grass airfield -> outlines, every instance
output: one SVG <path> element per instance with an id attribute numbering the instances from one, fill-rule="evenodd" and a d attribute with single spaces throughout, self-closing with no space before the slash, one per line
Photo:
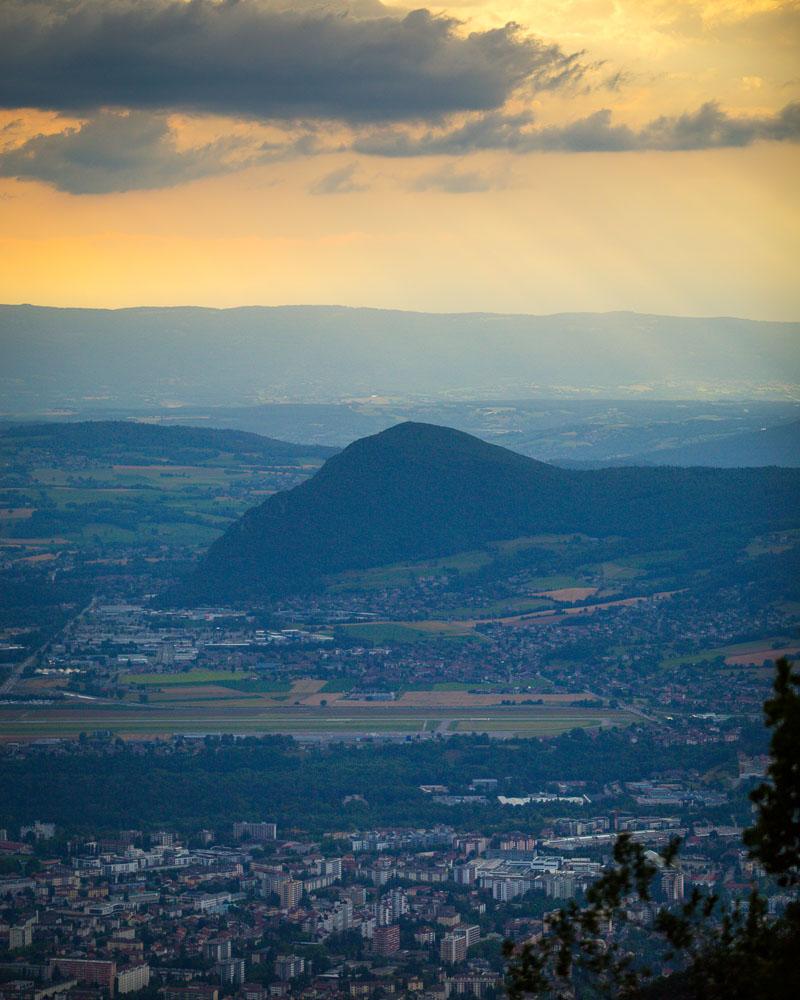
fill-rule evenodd
<path id="1" fill-rule="evenodd" d="M 273 685 L 276 690 L 251 693 L 196 680 L 189 671 L 186 684 L 176 684 L 174 675 L 161 687 L 147 676 L 148 702 L 75 699 L 44 704 L 0 705 L 0 741 L 41 739 L 49 737 L 76 738 L 83 732 L 106 730 L 125 739 L 140 739 L 182 734 L 231 734 L 242 735 L 283 734 L 319 739 L 404 736 L 430 738 L 458 733 L 486 733 L 496 738 L 554 736 L 574 728 L 597 728 L 629 724 L 634 717 L 622 710 L 576 707 L 571 702 L 585 700 L 588 695 L 512 695 L 469 690 L 456 685 L 401 692 L 396 700 L 385 702 L 352 700 L 345 691 L 328 691 L 324 680 L 302 678 L 289 685 Z M 47 695 L 48 688 L 40 688 L 36 694 Z M 521 704 L 534 698 L 542 704 Z M 28 693 L 35 693 L 29 681 Z"/>

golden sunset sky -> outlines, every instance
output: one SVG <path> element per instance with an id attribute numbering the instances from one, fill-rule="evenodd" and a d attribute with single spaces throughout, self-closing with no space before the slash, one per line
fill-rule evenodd
<path id="1" fill-rule="evenodd" d="M 800 4 L 763 0 L 543 0 L 453 2 L 423 10 L 415 3 L 196 0 L 0 0 L 0 302 L 87 306 L 335 303 L 436 311 L 558 312 L 616 310 L 797 320 L 800 316 L 800 57 Z"/>

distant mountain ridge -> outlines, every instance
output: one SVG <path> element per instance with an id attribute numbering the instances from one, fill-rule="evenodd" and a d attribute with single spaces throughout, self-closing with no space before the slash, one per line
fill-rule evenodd
<path id="1" fill-rule="evenodd" d="M 164 598 L 169 603 L 223 603 L 267 599 L 317 587 L 327 575 L 407 560 L 431 558 L 478 547 L 490 541 L 544 533 L 607 535 L 656 535 L 662 530 L 715 531 L 733 525 L 757 531 L 782 529 L 799 523 L 800 471 L 773 468 L 743 470 L 652 468 L 622 468 L 582 471 L 557 468 L 443 426 L 407 422 L 355 442 L 327 461 L 315 476 L 287 492 L 277 493 L 245 514 L 214 543 L 192 577 Z"/>
<path id="2" fill-rule="evenodd" d="M 712 440 L 684 445 L 670 449 L 656 450 L 643 456 L 649 463 L 686 466 L 710 466 L 723 468 L 754 467 L 774 465 L 796 468 L 800 466 L 800 421 L 794 421 L 761 430 L 726 436 Z"/>
<path id="3" fill-rule="evenodd" d="M 685 318 L 624 313 L 537 315 L 439 314 L 323 306 L 251 307 L 219 310 L 189 307 L 106 310 L 0 305 L 0 407 L 11 412 L 39 412 L 43 409 L 95 405 L 143 407 L 175 402 L 217 405 L 273 399 L 327 400 L 383 394 L 438 395 L 455 391 L 476 396 L 528 393 L 533 389 L 588 390 L 614 396 L 627 386 L 632 395 L 658 391 L 669 398 L 687 398 L 691 386 L 788 386 L 800 384 L 800 324 L 750 321 L 732 318 Z"/>
<path id="4" fill-rule="evenodd" d="M 773 466 L 800 468 L 800 421 L 793 421 L 752 431 L 721 435 L 705 440 L 685 443 L 672 447 L 656 448 L 632 456 L 603 459 L 579 460 L 562 459 L 554 460 L 554 464 L 571 469 L 594 469 L 625 466 L 659 466 L 731 468 L 758 468 Z"/>
<path id="5" fill-rule="evenodd" d="M 138 451 L 162 458 L 191 458 L 193 452 L 228 452 L 257 461 L 271 461 L 304 457 L 328 458 L 338 450 L 328 446 L 296 444 L 245 431 L 179 426 L 168 426 L 132 421 L 99 421 L 16 423 L 0 428 L 0 441 L 24 448 L 44 451 L 88 453 L 100 457 L 115 457 L 126 460 Z"/>

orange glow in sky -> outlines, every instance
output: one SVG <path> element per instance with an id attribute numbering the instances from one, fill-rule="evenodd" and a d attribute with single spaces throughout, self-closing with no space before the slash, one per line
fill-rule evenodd
<path id="1" fill-rule="evenodd" d="M 800 169 L 800 8 L 797 3 L 675 0 L 580 0 L 496 3 L 468 0 L 430 8 L 460 21 L 425 68 L 444 93 L 462 86 L 461 64 L 488 54 L 487 87 L 499 87 L 493 107 L 480 107 L 482 79 L 459 107 L 424 107 L 424 92 L 411 109 L 383 115 L 379 69 L 365 72 L 364 93 L 307 106 L 292 103 L 310 77 L 300 74 L 285 108 L 268 93 L 261 107 L 239 92 L 219 108 L 167 90 L 159 106 L 133 107 L 139 95 L 122 98 L 98 88 L 97 99 L 66 108 L 42 86 L 18 93 L 37 106 L 15 106 L 10 98 L 0 114 L 0 302 L 87 306 L 336 303 L 424 310 L 526 312 L 629 309 L 645 312 L 794 319 L 800 317 L 798 184 Z M 347 5 L 347 25 L 398 22 L 418 4 L 247 2 L 266 17 L 337 17 Z M 491 62 L 540 59 L 544 70 L 495 80 Z M 494 35 L 510 20 L 520 25 L 516 38 L 536 37 L 542 46 L 525 54 L 519 42 Z M 434 19 L 414 26 L 421 47 L 435 37 Z M 389 44 L 418 44 L 393 27 Z M 473 33 L 481 39 L 478 57 L 464 41 Z M 113 8 L 118 0 L 96 0 L 95 7 Z M 358 46 L 373 44 L 357 27 Z"/>

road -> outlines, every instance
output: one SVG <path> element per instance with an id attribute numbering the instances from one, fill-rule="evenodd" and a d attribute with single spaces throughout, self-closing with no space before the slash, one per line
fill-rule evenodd
<path id="1" fill-rule="evenodd" d="M 36 663 L 40 655 L 53 639 L 55 637 L 51 637 L 45 644 L 35 650 L 31 655 L 14 666 L 9 676 L 0 686 L 0 696 L 10 694 L 22 676 L 27 667 Z M 78 613 L 75 617 L 71 619 L 63 626 L 62 630 L 70 624 L 78 621 L 93 608 L 97 598 L 93 598 L 91 602 Z"/>
<path id="2" fill-rule="evenodd" d="M 9 676 L 0 686 L 0 696 L 11 693 L 14 687 L 21 677 L 25 669 L 36 662 L 40 651 L 37 649 L 34 653 L 14 666 Z"/>

